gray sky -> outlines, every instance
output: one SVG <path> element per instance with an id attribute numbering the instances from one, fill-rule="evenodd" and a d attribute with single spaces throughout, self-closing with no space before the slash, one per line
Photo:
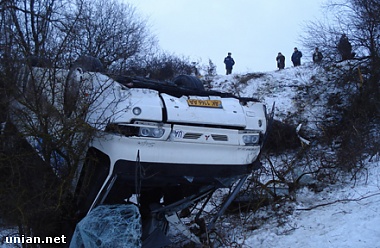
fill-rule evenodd
<path id="1" fill-rule="evenodd" d="M 292 66 L 290 58 L 295 46 L 299 48 L 304 55 L 302 62 L 310 62 L 312 51 L 304 51 L 299 43 L 299 39 L 305 22 L 318 18 L 322 15 L 320 6 L 325 0 L 267 0 L 263 1 L 253 0 L 124 0 L 135 6 L 141 15 L 148 18 L 151 29 L 158 37 L 160 47 L 168 52 L 187 57 L 202 64 L 207 64 L 210 58 L 217 67 L 218 74 L 225 74 L 223 60 L 229 51 L 236 62 L 233 72 L 243 73 L 248 72 L 269 71 L 277 69 L 275 58 L 278 52 L 282 52 L 286 59 L 286 67 Z"/>

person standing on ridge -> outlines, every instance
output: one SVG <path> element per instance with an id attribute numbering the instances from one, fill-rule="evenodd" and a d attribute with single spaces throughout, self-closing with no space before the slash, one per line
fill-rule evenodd
<path id="1" fill-rule="evenodd" d="M 342 61 L 350 59 L 354 58 L 353 57 L 352 50 L 352 46 L 348 39 L 347 35 L 346 34 L 342 34 L 342 35 L 337 46 L 337 48 L 341 56 Z"/>
<path id="2" fill-rule="evenodd" d="M 279 51 L 277 58 L 276 56 L 277 66 L 279 70 L 284 69 L 285 65 L 285 56 L 280 52 Z"/>
<path id="3" fill-rule="evenodd" d="M 312 57 L 314 63 L 320 63 L 322 60 L 323 56 L 321 52 L 319 51 L 318 47 L 316 47 Z"/>
<path id="4" fill-rule="evenodd" d="M 297 48 L 296 46 L 294 49 L 294 51 L 291 57 L 291 61 L 292 61 L 294 66 L 297 67 L 295 66 L 300 66 L 301 64 L 301 60 L 302 54 Z"/>
<path id="5" fill-rule="evenodd" d="M 228 75 L 232 73 L 232 70 L 235 63 L 234 59 L 231 57 L 231 53 L 229 52 L 227 57 L 225 57 L 224 61 L 226 68 L 226 75 Z"/>

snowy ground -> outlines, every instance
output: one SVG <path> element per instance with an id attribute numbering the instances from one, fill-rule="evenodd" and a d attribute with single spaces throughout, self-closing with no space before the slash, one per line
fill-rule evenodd
<path id="1" fill-rule="evenodd" d="M 324 247 L 350 247 L 354 248 L 363 247 L 380 247 L 380 172 L 379 156 L 376 161 L 367 163 L 368 170 L 366 174 L 361 174 L 355 184 L 351 181 L 346 183 L 331 186 L 316 194 L 304 188 L 297 193 L 295 206 L 291 206 L 293 210 L 286 214 L 286 206 L 282 206 L 277 210 L 284 212 L 280 217 L 275 217 L 254 231 L 247 230 L 247 225 L 238 225 L 238 231 L 235 226 L 234 232 L 239 235 L 235 236 L 236 242 L 243 247 L 274 247 L 278 248 L 301 247 L 319 248 Z M 261 211 L 256 214 L 263 214 Z"/>
<path id="2" fill-rule="evenodd" d="M 295 201 L 262 208 L 260 211 L 222 216 L 216 230 L 221 237 L 220 243 L 214 247 L 223 247 L 266 248 L 270 247 L 283 248 L 296 248 L 300 247 L 321 248 L 328 247 L 343 248 L 376 248 L 380 247 L 380 152 L 376 155 L 364 163 L 366 169 L 357 174 L 355 180 L 351 179 L 352 174 L 348 175 L 332 185 L 324 186 L 322 191 L 317 193 L 313 192 L 306 187 L 300 189 L 296 192 Z M 268 108 L 275 102 L 275 118 L 279 120 L 293 121 L 295 125 L 302 123 L 308 129 L 318 135 L 319 122 L 324 121 L 323 116 L 325 101 L 324 94 L 339 94 L 339 90 L 327 84 L 326 79 L 335 75 L 329 75 L 320 68 L 309 65 L 296 68 L 289 68 L 279 71 L 252 74 L 246 84 L 238 84 L 237 80 L 241 82 L 243 75 L 217 76 L 211 84 L 214 89 L 237 94 L 246 97 L 255 97 L 267 104 Z M 346 90 L 355 91 L 355 86 L 351 87 L 347 86 Z M 379 134 L 379 129 L 373 131 Z M 314 145 L 313 140 L 310 145 Z"/>

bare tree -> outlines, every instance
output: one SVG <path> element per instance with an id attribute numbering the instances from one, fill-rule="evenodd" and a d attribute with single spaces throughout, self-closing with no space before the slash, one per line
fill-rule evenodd
<path id="1" fill-rule="evenodd" d="M 102 113 L 89 106 L 98 104 L 101 94 L 107 90 L 107 86 L 95 87 L 96 78 L 85 78 L 80 75 L 84 72 L 74 68 L 68 69 L 68 65 L 76 60 L 82 54 L 97 56 L 108 66 L 120 67 L 133 57 L 143 53 L 152 45 L 154 40 L 148 31 L 145 21 L 139 18 L 132 6 L 122 4 L 116 1 L 98 1 L 14 0 L 0 1 L 0 72 L 2 116 L 1 123 L 7 115 L 15 125 L 17 130 L 11 125 L 7 125 L 6 132 L 2 132 L 0 138 L 0 172 L 1 176 L 0 189 L 0 214 L 19 226 L 20 235 L 56 236 L 63 233 L 64 223 L 69 222 L 72 210 L 71 193 L 72 182 L 76 171 L 83 161 L 86 146 L 96 131 L 96 126 L 104 124 L 107 120 L 101 117 Z M 99 119 L 93 119 L 89 126 L 89 118 L 95 110 Z M 93 94 L 88 97 L 90 90 Z M 84 64 L 77 64 L 80 68 Z"/>
<path id="2" fill-rule="evenodd" d="M 138 54 L 143 54 L 149 51 L 151 46 L 155 45 L 155 38 L 149 32 L 147 25 L 147 21 L 139 16 L 135 8 L 129 4 L 125 4 L 115 0 L 110 1 L 106 0 L 98 0 L 94 1 L 84 0 L 79 0 L 77 6 L 76 12 L 70 14 L 79 17 L 77 24 L 70 38 L 70 51 L 74 52 L 76 56 L 87 55 L 99 58 L 106 68 L 111 66 L 115 69 L 118 69 L 130 59 Z"/>
<path id="3" fill-rule="evenodd" d="M 331 86 L 340 88 L 351 87 L 355 91 L 343 90 L 340 94 L 340 98 L 349 102 L 349 106 L 339 107 L 332 96 L 330 109 L 335 112 L 334 117 L 339 117 L 345 121 L 334 124 L 327 128 L 330 137 L 339 138 L 341 145 L 337 152 L 337 158 L 335 162 L 341 168 L 353 171 L 359 171 L 363 167 L 358 165 L 362 164 L 363 154 L 377 146 L 376 142 L 372 142 L 368 135 L 371 129 L 371 124 L 378 123 L 380 108 L 379 102 L 380 90 L 380 0 L 331 0 L 324 8 L 328 14 L 325 21 L 316 21 L 308 24 L 303 39 L 304 45 L 312 49 L 317 46 L 324 52 L 326 73 L 332 72 L 337 76 L 333 78 Z M 340 38 L 346 36 L 352 46 L 352 56 L 346 56 L 347 61 L 341 63 L 344 59 L 339 54 L 338 46 Z M 351 52 L 350 46 L 347 51 Z"/>
<path id="4" fill-rule="evenodd" d="M 322 50 L 326 58 L 325 62 L 334 63 L 341 60 L 340 59 L 337 45 L 340 37 L 345 33 L 353 47 L 354 58 L 359 66 L 361 64 L 366 68 L 370 67 L 370 76 L 369 85 L 372 91 L 379 92 L 379 75 L 380 65 L 379 61 L 380 55 L 380 0 L 351 0 L 347 1 L 337 0 L 331 0 L 324 8 L 329 15 L 326 15 L 326 19 L 312 22 L 306 25 L 304 34 L 302 37 L 303 44 L 311 50 L 318 46 Z"/>

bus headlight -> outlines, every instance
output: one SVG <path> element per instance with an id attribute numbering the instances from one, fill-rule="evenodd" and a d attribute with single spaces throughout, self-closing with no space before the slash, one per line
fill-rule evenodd
<path id="1" fill-rule="evenodd" d="M 139 136 L 142 137 L 147 137 L 160 138 L 164 135 L 165 131 L 164 129 L 160 128 L 141 127 L 140 127 L 139 130 Z"/>
<path id="2" fill-rule="evenodd" d="M 259 134 L 256 134 L 252 135 L 243 135 L 242 137 L 243 141 L 245 144 L 246 145 L 255 145 L 259 144 L 260 138 Z"/>

